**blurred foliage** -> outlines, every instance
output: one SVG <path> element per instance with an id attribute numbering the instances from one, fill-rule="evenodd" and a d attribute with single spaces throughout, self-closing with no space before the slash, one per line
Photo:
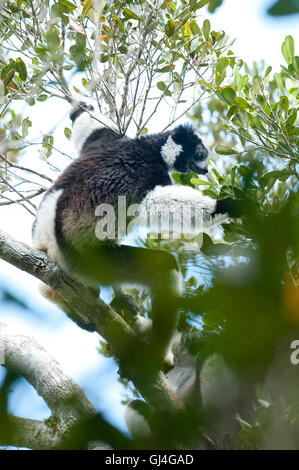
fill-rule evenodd
<path id="1" fill-rule="evenodd" d="M 224 418 L 227 435 L 222 434 L 220 448 L 260 449 L 265 448 L 298 448 L 298 373 L 296 365 L 291 363 L 291 342 L 299 336 L 298 217 L 299 197 L 298 188 L 299 139 L 298 124 L 298 58 L 295 54 L 293 37 L 287 36 L 282 46 L 282 55 L 285 62 L 279 73 L 272 74 L 271 67 L 255 63 L 252 68 L 238 60 L 233 70 L 224 66 L 222 87 L 210 100 L 206 108 L 200 106 L 194 111 L 193 120 L 212 131 L 216 146 L 215 150 L 224 160 L 217 160 L 205 181 L 193 175 L 175 176 L 176 181 L 204 189 L 204 193 L 215 199 L 229 197 L 244 200 L 244 206 L 249 210 L 244 218 L 222 224 L 222 239 L 230 246 L 211 240 L 202 247 L 215 247 L 216 251 L 201 250 L 206 257 L 218 260 L 211 267 L 211 285 L 203 290 L 193 276 L 186 281 L 194 287 L 185 295 L 185 318 L 188 323 L 199 316 L 202 323 L 196 334 L 193 330 L 189 336 L 191 348 L 203 361 L 216 353 L 222 356 L 237 381 L 238 399 L 233 402 L 229 412 L 211 413 L 208 417 L 208 426 L 221 435 Z M 239 428 L 232 427 L 231 422 L 233 415 Z M 214 407 L 219 412 L 219 401 Z M 248 199 L 254 204 L 246 206 Z"/>
<path id="2" fill-rule="evenodd" d="M 213 381 L 222 392 L 210 397 L 210 405 L 199 410 L 198 422 L 213 441 L 212 448 L 251 449 L 299 449 L 298 404 L 298 373 L 296 364 L 291 362 L 291 342 L 299 336 L 299 270 L 298 257 L 299 191 L 298 181 L 299 145 L 298 119 L 297 115 L 299 98 L 297 57 L 292 36 L 287 36 L 282 46 L 282 57 L 285 62 L 279 73 L 272 73 L 271 67 L 256 63 L 251 67 L 239 60 L 232 66 L 224 62 L 218 71 L 220 88 L 216 92 L 202 81 L 201 85 L 211 90 L 211 97 L 206 105 L 201 104 L 193 111 L 192 118 L 215 144 L 215 152 L 210 172 L 205 179 L 194 174 L 172 174 L 176 182 L 203 190 L 205 194 L 215 199 L 231 197 L 243 201 L 246 215 L 240 219 L 227 221 L 221 224 L 222 232 L 204 233 L 188 251 L 182 241 L 157 242 L 149 238 L 146 242 L 147 247 L 167 247 L 175 252 L 184 277 L 183 311 L 179 327 L 184 336 L 188 351 L 196 357 L 201 370 L 203 398 Z M 207 367 L 208 360 L 219 355 L 224 361 L 224 366 L 233 376 L 223 384 L 216 365 Z"/>
<path id="3" fill-rule="evenodd" d="M 268 8 L 267 13 L 272 16 L 279 16 L 295 14 L 299 12 L 299 4 L 298 0 L 277 0 Z M 207 0 L 208 7 L 208 11 L 212 13 L 220 6 L 223 4 L 223 0 Z"/>
<path id="4" fill-rule="evenodd" d="M 278 0 L 268 9 L 268 13 L 273 16 L 277 16 L 294 14 L 299 13 L 299 4 L 298 0 Z"/>

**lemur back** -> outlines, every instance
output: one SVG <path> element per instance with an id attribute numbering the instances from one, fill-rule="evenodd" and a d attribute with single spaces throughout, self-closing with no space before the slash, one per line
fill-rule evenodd
<path id="1" fill-rule="evenodd" d="M 174 132 L 168 132 L 132 139 L 122 137 L 114 131 L 103 127 L 84 109 L 73 111 L 73 142 L 78 146 L 79 156 L 60 176 L 47 193 L 44 198 L 39 209 L 34 230 L 34 242 L 36 248 L 46 251 L 53 260 L 62 263 L 63 254 L 68 247 L 79 247 L 97 245 L 99 242 L 95 235 L 95 227 L 97 220 L 94 213 L 99 204 L 110 204 L 117 209 L 117 200 L 119 196 L 125 196 L 127 206 L 131 204 L 140 203 L 147 197 L 150 202 L 154 188 L 173 185 L 169 174 L 170 165 L 175 166 L 176 160 L 179 166 L 187 166 L 190 155 L 184 156 L 184 148 L 193 143 L 190 148 L 192 156 L 199 147 L 202 157 L 198 159 L 201 166 L 206 164 L 207 152 L 195 130 L 190 127 L 177 127 L 178 143 L 173 140 Z M 209 204 L 208 198 L 203 198 Z M 200 193 L 196 192 L 197 198 Z"/>

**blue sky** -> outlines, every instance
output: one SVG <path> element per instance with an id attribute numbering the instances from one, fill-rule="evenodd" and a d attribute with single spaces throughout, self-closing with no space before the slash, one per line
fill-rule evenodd
<path id="1" fill-rule="evenodd" d="M 84 332 L 77 327 L 57 308 L 42 298 L 38 291 L 38 282 L 28 275 L 0 261 L 0 287 L 10 290 L 28 304 L 28 312 L 11 304 L 0 302 L 0 321 L 14 325 L 24 332 L 35 336 L 60 363 L 63 370 L 82 386 L 94 405 L 100 410 L 105 412 L 110 419 L 124 430 L 123 408 L 120 403 L 121 397 L 121 387 L 117 380 L 117 368 L 112 361 L 102 358 L 97 352 L 98 336 Z M 265 59 L 267 65 L 271 65 L 278 71 L 283 61 L 281 54 L 281 45 L 286 35 L 292 34 L 297 44 L 297 55 L 299 55 L 299 15 L 283 18 L 273 19 L 265 15 L 266 7 L 274 2 L 257 0 L 244 1 L 236 0 L 226 0 L 215 15 L 209 15 L 213 29 L 223 29 L 233 38 L 237 39 L 232 48 L 238 55 L 248 62 L 261 59 Z M 24 385 L 10 395 L 11 410 L 17 415 L 30 418 L 45 418 L 48 414 L 47 408 L 30 387 Z M 22 208 L 17 207 L 0 208 L 1 228 L 22 241 L 30 244 L 32 219 Z M 56 124 L 58 108 L 60 119 L 68 113 L 69 105 L 60 101 L 57 103 L 41 104 L 29 110 L 36 136 L 40 131 L 46 132 Z M 58 145 L 63 146 L 64 151 L 72 151 L 63 134 L 64 127 L 70 124 L 67 120 L 59 126 L 56 133 Z M 46 171 L 46 165 L 40 161 L 34 150 L 23 158 L 22 164 L 32 165 L 33 160 L 41 171 Z"/>

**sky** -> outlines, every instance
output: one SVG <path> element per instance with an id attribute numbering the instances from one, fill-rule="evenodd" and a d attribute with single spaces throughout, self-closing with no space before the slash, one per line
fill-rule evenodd
<path id="1" fill-rule="evenodd" d="M 287 35 L 292 35 L 297 45 L 297 55 L 299 55 L 299 14 L 295 15 L 274 18 L 266 14 L 267 8 L 273 4 L 275 0 L 225 0 L 223 5 L 216 10 L 216 14 L 212 14 L 208 15 L 213 27 L 223 29 L 232 39 L 237 38 L 232 48 L 234 52 L 247 62 L 251 62 L 262 59 L 266 60 L 266 66 L 270 65 L 279 71 L 279 66 L 284 63 L 281 53 L 281 45 Z"/>
<path id="2" fill-rule="evenodd" d="M 112 422 L 125 431 L 124 408 L 120 402 L 123 397 L 121 385 L 117 381 L 117 367 L 112 360 L 106 359 L 99 355 L 97 351 L 99 336 L 81 330 L 74 324 L 56 307 L 41 297 L 38 290 L 38 281 L 0 260 L 0 285 L 15 294 L 29 306 L 27 311 L 12 304 L 2 303 L 0 298 L 0 321 L 11 324 L 25 333 L 33 336 L 58 360 L 63 370 L 67 373 L 82 387 L 93 404 L 98 410 L 103 411 Z M 274 2 L 257 0 L 244 1 L 236 0 L 226 0 L 214 15 L 208 15 L 214 29 L 223 29 L 236 41 L 232 48 L 239 56 L 249 63 L 255 60 L 263 59 L 277 71 L 282 63 L 281 45 L 286 35 L 292 34 L 297 44 L 297 55 L 299 55 L 299 15 L 289 17 L 273 19 L 265 15 L 266 7 Z M 49 415 L 49 411 L 43 402 L 29 385 L 24 385 L 11 394 L 10 403 L 11 410 L 17 415 L 29 418 L 43 419 Z M 32 121 L 35 135 L 46 132 L 57 124 L 68 113 L 69 105 L 59 100 L 58 102 L 40 103 L 36 106 L 28 109 L 28 115 Z M 4 208 L 0 208 L 0 228 L 18 239 L 31 244 L 31 229 L 33 218 L 18 206 Z M 48 171 L 46 164 L 41 161 L 35 149 L 31 149 L 22 159 L 21 165 L 33 166 L 33 162 L 38 171 Z M 73 153 L 70 145 L 64 136 L 63 129 L 70 124 L 67 118 L 58 126 L 55 136 L 55 143 L 63 148 L 63 151 Z M 59 163 L 61 167 L 67 166 L 68 160 L 59 156 Z M 3 373 L 0 368 L 0 378 Z"/>

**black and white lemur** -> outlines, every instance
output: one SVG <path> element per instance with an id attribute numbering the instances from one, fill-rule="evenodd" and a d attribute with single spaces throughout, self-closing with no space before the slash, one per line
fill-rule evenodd
<path id="1" fill-rule="evenodd" d="M 174 170 L 180 172 L 194 171 L 199 174 L 206 174 L 208 152 L 199 136 L 198 131 L 189 125 L 180 125 L 170 131 L 134 138 L 128 138 L 105 126 L 92 114 L 93 108 L 82 103 L 73 108 L 70 117 L 73 123 L 72 140 L 78 156 L 59 177 L 45 195 L 39 208 L 33 230 L 35 248 L 46 252 L 51 260 L 57 263 L 74 278 L 91 287 L 102 285 L 118 286 L 124 283 L 140 284 L 150 287 L 152 298 L 152 341 L 157 355 L 162 358 L 166 354 L 177 323 L 178 315 L 178 298 L 180 294 L 180 276 L 175 257 L 166 251 L 121 245 L 119 239 L 102 241 L 97 238 L 95 231 L 97 222 L 96 209 L 101 203 L 109 204 L 117 209 L 118 196 L 126 196 L 127 205 L 131 204 L 142 203 L 144 207 L 171 207 L 179 211 L 184 207 L 194 205 L 204 213 L 206 219 L 213 218 L 216 214 L 229 212 L 231 205 L 229 200 L 216 201 L 189 187 L 173 185 L 169 173 Z"/>

